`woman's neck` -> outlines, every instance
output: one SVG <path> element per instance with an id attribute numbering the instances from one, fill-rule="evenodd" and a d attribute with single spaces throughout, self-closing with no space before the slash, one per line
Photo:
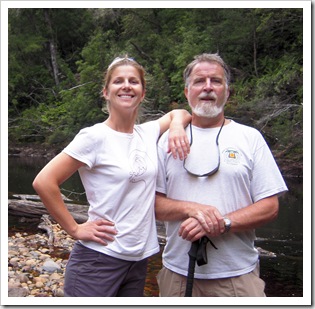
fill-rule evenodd
<path id="1" fill-rule="evenodd" d="M 131 119 L 127 117 L 126 118 L 120 117 L 114 117 L 111 114 L 105 122 L 106 125 L 112 129 L 118 132 L 127 133 L 133 133 L 133 129 L 135 124 L 135 119 L 133 118 Z"/>

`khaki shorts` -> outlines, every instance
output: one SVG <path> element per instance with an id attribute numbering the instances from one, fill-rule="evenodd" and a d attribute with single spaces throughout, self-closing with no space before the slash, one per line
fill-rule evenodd
<path id="1" fill-rule="evenodd" d="M 266 297 L 265 292 L 264 294 L 265 283 L 259 276 L 259 265 L 258 262 L 256 268 L 251 272 L 247 274 L 230 278 L 214 279 L 194 279 L 192 296 L 195 297 Z M 186 277 L 171 271 L 167 268 L 163 267 L 158 274 L 157 277 L 161 297 L 184 297 L 186 288 Z"/>

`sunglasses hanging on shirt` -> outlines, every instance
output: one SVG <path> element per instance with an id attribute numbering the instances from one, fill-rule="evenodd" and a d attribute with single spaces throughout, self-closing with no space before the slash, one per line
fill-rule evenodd
<path id="1" fill-rule="evenodd" d="M 217 163 L 215 168 L 210 171 L 206 173 L 197 173 L 193 172 L 187 167 L 186 160 L 189 156 L 185 159 L 184 158 L 183 165 L 184 169 L 191 175 L 197 177 L 208 177 L 214 175 L 219 170 L 220 164 L 220 157 L 219 142 L 219 138 L 220 134 L 225 122 L 225 117 L 216 137 L 216 141 L 217 159 Z M 190 122 L 190 146 L 192 146 L 193 142 L 192 126 Z"/>

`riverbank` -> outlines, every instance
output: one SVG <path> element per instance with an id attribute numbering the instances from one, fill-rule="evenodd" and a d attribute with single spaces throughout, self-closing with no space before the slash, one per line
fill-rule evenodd
<path id="1" fill-rule="evenodd" d="M 51 227 L 54 235 L 53 240 L 46 231 L 39 228 L 32 230 L 21 228 L 17 230 L 9 227 L 8 248 L 8 297 L 64 297 L 64 274 L 69 255 L 76 241 L 63 231 L 58 224 L 52 224 Z M 283 274 L 293 269 L 287 268 L 289 260 L 282 254 L 278 255 L 271 251 L 267 251 L 260 247 L 257 247 L 260 253 L 261 261 L 261 269 L 262 277 L 266 283 L 266 294 L 270 297 L 300 297 L 303 295 L 302 282 L 298 285 L 294 280 L 282 277 L 278 273 L 284 264 L 285 268 Z M 159 291 L 156 279 L 156 275 L 162 266 L 161 256 L 164 246 L 165 240 L 159 238 L 161 246 L 161 251 L 155 255 L 149 258 L 148 269 L 144 291 L 144 297 L 159 297 Z M 294 257 L 295 261 L 300 258 Z"/>
<path id="2" fill-rule="evenodd" d="M 13 144 L 15 145 L 9 143 L 8 151 L 8 155 L 10 156 L 29 157 L 40 157 L 44 158 L 51 159 L 59 153 L 61 152 L 64 147 L 62 146 L 53 146 L 34 144 L 22 145 L 24 144 L 18 145 Z"/>
<path id="3" fill-rule="evenodd" d="M 47 221 L 48 215 L 45 220 L 38 225 L 31 223 L 30 219 L 24 218 L 24 220 L 19 219 L 16 226 L 23 225 L 18 228 L 13 225 L 9 227 L 8 248 L 8 297 L 64 297 L 64 278 L 65 268 L 71 251 L 75 242 L 75 240 L 70 236 L 57 224 Z M 161 247 L 161 252 L 149 258 L 148 267 L 144 292 L 144 297 L 158 297 L 159 293 L 156 276 L 162 266 L 161 257 L 162 249 L 165 243 L 164 230 L 162 224 L 157 222 L 159 238 L 159 242 Z M 22 227 L 27 225 L 28 228 Z"/>
<path id="4" fill-rule="evenodd" d="M 53 237 L 48 233 L 46 228 L 41 233 L 40 228 L 34 233 L 30 232 L 13 231 L 15 229 L 9 229 L 8 248 L 8 297 L 64 297 L 64 274 L 69 255 L 73 247 L 75 240 L 62 230 L 59 224 L 51 224 L 49 230 L 51 230 Z M 158 297 L 159 292 L 157 283 L 156 276 L 162 265 L 161 256 L 164 240 L 160 235 L 159 239 L 161 246 L 161 252 L 149 258 L 148 269 L 144 293 L 144 297 Z M 275 254 L 258 247 L 261 257 L 266 258 L 276 258 Z"/>
<path id="5" fill-rule="evenodd" d="M 51 226 L 54 234 L 54 239 L 53 243 L 49 244 L 49 238 L 47 233 L 33 233 L 10 232 L 8 240 L 8 297 L 64 297 L 63 289 L 64 271 L 68 260 L 69 252 L 73 247 L 75 240 L 65 233 L 57 223 Z"/>

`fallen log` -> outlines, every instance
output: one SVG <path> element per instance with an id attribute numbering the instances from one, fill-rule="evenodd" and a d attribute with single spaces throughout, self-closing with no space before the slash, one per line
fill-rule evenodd
<path id="1" fill-rule="evenodd" d="M 44 215 L 49 215 L 48 211 L 41 201 L 37 201 L 31 200 L 26 199 L 26 196 L 18 196 L 22 199 L 8 199 L 8 214 L 14 216 L 29 218 L 36 218 L 40 219 Z M 88 217 L 87 213 L 89 206 L 87 205 L 77 204 L 65 203 L 66 207 L 74 218 L 77 223 L 83 223 L 87 221 Z M 32 199 L 34 198 L 32 195 Z"/>
<path id="2" fill-rule="evenodd" d="M 37 195 L 18 194 L 9 194 L 9 197 L 13 197 L 11 198 L 15 199 L 28 200 L 39 201 L 41 200 L 39 196 Z M 65 202 L 70 202 L 73 201 L 65 196 L 65 195 L 61 194 L 62 198 Z"/>

